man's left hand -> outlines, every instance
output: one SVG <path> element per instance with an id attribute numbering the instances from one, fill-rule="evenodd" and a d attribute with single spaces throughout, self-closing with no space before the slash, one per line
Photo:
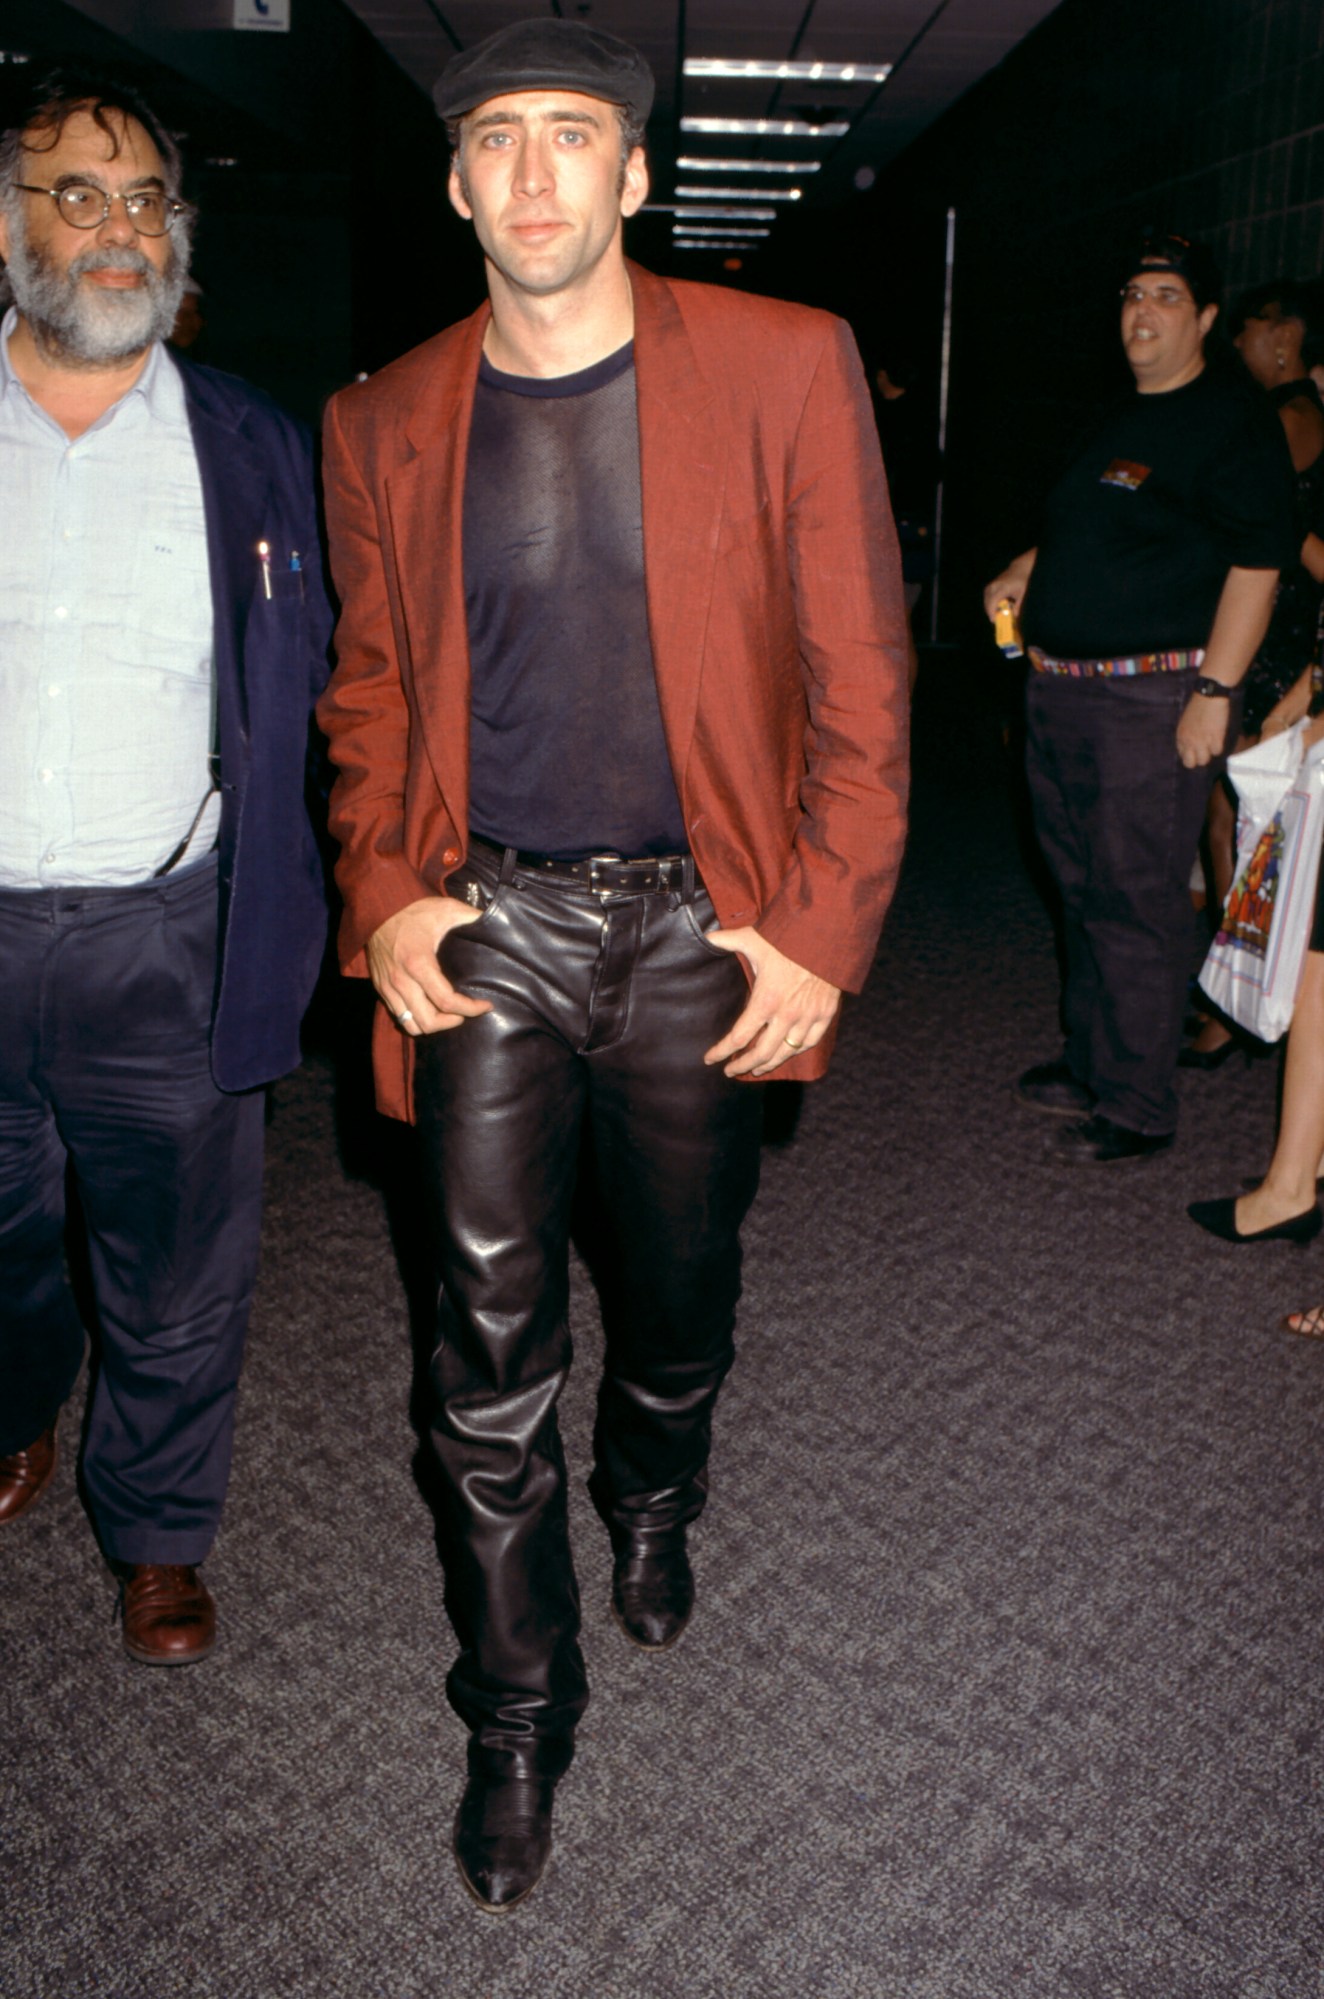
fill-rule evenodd
<path id="1" fill-rule="evenodd" d="M 743 956 L 755 974 L 748 1001 L 729 1033 L 706 1052 L 707 1065 L 723 1064 L 728 1077 L 768 1075 L 785 1062 L 821 1041 L 840 1008 L 841 990 L 806 970 L 773 947 L 752 927 L 706 932 L 708 943 Z"/>
<path id="2" fill-rule="evenodd" d="M 1192 694 L 1185 707 L 1179 720 L 1176 733 L 1176 747 L 1180 761 L 1189 769 L 1203 767 L 1222 754 L 1226 743 L 1229 719 L 1228 700 Z"/>

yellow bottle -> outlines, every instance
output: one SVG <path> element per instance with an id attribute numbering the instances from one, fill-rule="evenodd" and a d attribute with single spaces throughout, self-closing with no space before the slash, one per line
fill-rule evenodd
<path id="1" fill-rule="evenodd" d="M 1023 648 L 1017 617 L 1010 598 L 1000 599 L 995 608 L 994 633 L 996 644 L 1007 658 L 1019 658 L 1023 656 Z"/>

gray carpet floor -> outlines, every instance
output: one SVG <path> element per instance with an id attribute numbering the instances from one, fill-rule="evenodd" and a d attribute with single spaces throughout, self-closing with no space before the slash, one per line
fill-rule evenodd
<path id="1" fill-rule="evenodd" d="M 719 1411 L 712 1504 L 694 1540 L 701 1608 L 679 1648 L 659 1658 L 634 1653 L 608 1619 L 608 1550 L 583 1492 L 599 1337 L 591 1288 L 575 1270 L 577 1370 L 563 1409 L 594 1700 L 558 1804 L 556 1855 L 536 1898 L 508 1919 L 484 1918 L 461 1891 L 448 1847 L 463 1741 L 442 1694 L 451 1645 L 411 1419 L 409 1158 L 398 1133 L 361 1116 L 363 1054 L 322 1049 L 273 1093 L 264 1254 L 227 1522 L 207 1571 L 222 1612 L 214 1657 L 186 1673 L 150 1672 L 125 1659 L 67 1452 L 51 1494 L 0 1545 L 3 1741 L 2 1999 L 1008 1999 L 1305 1999 L 1324 1992 L 1321 1758 L 1323 1348 L 1279 1333 L 1280 1313 L 1324 1296 L 1324 1255 L 1224 1248 L 1197 1233 L 1183 1209 L 1266 1163 L 1275 1120 L 1276 1063 L 1186 1078 L 1179 1146 L 1146 1166 L 1083 1173 L 1055 1167 L 1051 1123 L 1014 1105 L 1009 1079 L 1055 1049 L 1057 984 L 1051 926 L 1025 870 L 993 733 L 980 754 L 923 783 L 904 882 L 867 995 L 851 1007 L 832 1076 L 778 1113 L 748 1243 L 740 1359 Z"/>

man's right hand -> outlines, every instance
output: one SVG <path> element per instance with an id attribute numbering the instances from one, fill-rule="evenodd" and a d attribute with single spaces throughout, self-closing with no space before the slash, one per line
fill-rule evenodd
<path id="1" fill-rule="evenodd" d="M 405 1033 L 415 1036 L 459 1027 L 465 1019 L 491 1011 L 492 1001 L 471 998 L 452 987 L 441 970 L 437 954 L 442 941 L 451 929 L 476 921 L 483 913 L 448 895 L 421 899 L 404 907 L 379 927 L 368 940 L 366 950 L 369 972 L 375 989 Z"/>
<path id="2" fill-rule="evenodd" d="M 1022 554 L 986 587 L 983 596 L 984 610 L 990 622 L 994 621 L 998 604 L 1004 600 L 1010 602 L 1014 613 L 1018 613 L 1034 567 L 1037 549 L 1031 549 Z"/>

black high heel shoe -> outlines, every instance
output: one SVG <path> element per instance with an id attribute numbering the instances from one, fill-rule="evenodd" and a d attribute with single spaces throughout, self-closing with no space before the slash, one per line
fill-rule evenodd
<path id="1" fill-rule="evenodd" d="M 1236 1199 L 1230 1197 L 1190 1204 L 1187 1210 L 1188 1216 L 1202 1228 L 1221 1240 L 1240 1245 L 1284 1241 L 1304 1246 L 1314 1239 L 1324 1227 L 1324 1216 L 1317 1205 L 1280 1223 L 1247 1233 L 1238 1231 L 1236 1220 Z"/>
<path id="2" fill-rule="evenodd" d="M 1248 1067 L 1252 1058 L 1251 1049 L 1234 1036 L 1212 1050 L 1201 1050 L 1191 1045 L 1183 1047 L 1178 1056 L 1177 1067 L 1207 1073 L 1213 1072 L 1221 1068 L 1235 1055 L 1241 1055 L 1244 1065 Z"/>

